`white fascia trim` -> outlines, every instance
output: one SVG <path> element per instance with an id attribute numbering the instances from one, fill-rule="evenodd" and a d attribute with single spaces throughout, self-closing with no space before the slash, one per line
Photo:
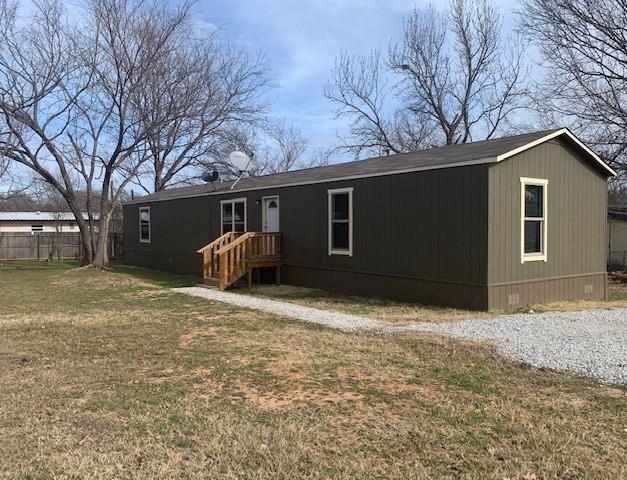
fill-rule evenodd
<path id="1" fill-rule="evenodd" d="M 345 188 L 330 189 L 327 191 L 328 195 L 328 255 L 343 255 L 353 257 L 353 195 L 354 187 L 347 187 Z M 340 194 L 342 193 L 348 193 L 349 201 L 349 216 L 348 220 L 349 228 L 349 248 L 346 250 L 332 249 L 332 226 L 333 222 L 332 219 L 333 215 L 332 208 L 332 196 L 335 194 Z"/>
<path id="2" fill-rule="evenodd" d="M 542 261 L 546 263 L 548 260 L 548 185 L 548 179 L 543 179 L 524 177 L 520 177 L 521 189 L 521 237 L 520 241 L 521 251 L 521 264 L 536 261 Z M 542 229 L 542 253 L 525 253 L 525 246 L 524 242 L 525 238 L 525 189 L 526 185 L 538 185 L 543 187 L 543 206 Z"/>
<path id="3" fill-rule="evenodd" d="M 234 198 L 226 199 L 220 201 L 221 205 L 222 203 L 241 202 L 245 202 L 247 201 L 247 197 L 242 197 L 238 198 Z"/>
<path id="4" fill-rule="evenodd" d="M 612 176 L 616 176 L 617 172 L 615 171 L 595 154 L 595 153 L 565 127 L 536 140 L 510 151 L 496 157 L 496 161 L 500 162 L 512 156 L 527 150 L 552 139 L 562 135 L 566 135 L 591 157 Z"/>
<path id="5" fill-rule="evenodd" d="M 446 164 L 411 168 L 366 174 L 344 176 L 318 180 L 295 182 L 284 184 L 253 187 L 242 189 L 200 193 L 153 200 L 140 198 L 134 201 L 124 202 L 123 205 L 151 203 L 189 198 L 230 194 L 261 190 L 269 190 L 282 188 L 335 182 L 393 175 L 449 168 L 495 163 L 497 162 L 497 157 L 487 157 L 479 159 L 465 162 L 458 162 Z"/>

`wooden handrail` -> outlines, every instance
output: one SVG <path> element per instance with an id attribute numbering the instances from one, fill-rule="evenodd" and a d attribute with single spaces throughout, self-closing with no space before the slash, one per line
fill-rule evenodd
<path id="1" fill-rule="evenodd" d="M 281 239 L 281 233 L 273 232 L 247 232 L 242 234 L 235 240 L 219 248 L 215 253 L 220 254 L 232 249 L 241 244 L 242 244 L 252 238 L 269 239 Z M 259 254 L 264 255 L 264 252 Z M 279 256 L 280 254 L 280 248 L 279 250 Z"/>
<path id="2" fill-rule="evenodd" d="M 202 247 L 201 249 L 197 250 L 197 253 L 201 253 L 216 246 L 230 241 L 231 237 L 235 237 L 241 234 L 230 231 L 224 234 L 208 244 Z"/>
<path id="3" fill-rule="evenodd" d="M 233 241 L 219 248 L 215 253 L 219 258 L 219 287 L 222 291 L 249 271 L 249 263 L 251 259 L 276 258 L 281 256 L 281 233 L 259 232 L 248 232 L 241 235 Z"/>
<path id="4" fill-rule="evenodd" d="M 217 277 L 219 287 L 222 291 L 245 274 L 249 274 L 249 285 L 252 279 L 251 274 L 252 269 L 262 266 L 276 266 L 281 256 L 281 234 L 272 232 L 228 232 L 196 251 L 203 255 L 203 275 L 205 279 Z M 279 274 L 277 269 L 277 280 Z"/>
<path id="5" fill-rule="evenodd" d="M 245 242 L 247 239 L 252 237 L 256 232 L 248 232 L 241 234 L 238 238 L 233 241 L 218 248 L 215 254 L 221 254 Z"/>
<path id="6" fill-rule="evenodd" d="M 218 268 L 218 261 L 217 252 L 221 246 L 222 247 L 234 241 L 242 233 L 230 231 L 222 235 L 215 240 L 196 251 L 203 255 L 203 278 L 210 278 L 214 276 Z"/>

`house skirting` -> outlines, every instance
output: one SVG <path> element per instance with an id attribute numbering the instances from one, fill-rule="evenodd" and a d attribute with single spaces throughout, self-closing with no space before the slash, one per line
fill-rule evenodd
<path id="1" fill-rule="evenodd" d="M 281 281 L 285 284 L 314 288 L 351 295 L 385 298 L 401 301 L 479 310 L 515 310 L 531 304 L 540 304 L 571 300 L 599 300 L 607 297 L 607 276 L 605 272 L 492 284 L 487 285 L 368 272 L 357 272 L 338 269 L 285 264 L 281 268 Z M 124 263 L 147 268 L 200 276 L 202 272 L 200 256 L 194 253 L 183 255 L 137 249 L 126 249 Z M 261 277 L 274 282 L 274 272 L 268 272 Z"/>
<path id="2" fill-rule="evenodd" d="M 386 298 L 401 301 L 435 305 L 444 305 L 458 308 L 477 309 L 487 309 L 487 293 L 485 285 L 430 279 L 421 279 L 404 276 L 365 272 L 355 272 L 335 269 L 283 264 L 281 271 L 282 283 L 298 286 L 323 289 L 328 291 L 352 295 Z"/>
<path id="3" fill-rule="evenodd" d="M 512 310 L 532 304 L 541 304 L 572 300 L 599 300 L 607 297 L 607 272 L 584 274 L 540 279 L 494 284 L 488 286 L 488 309 Z"/>
<path id="4" fill-rule="evenodd" d="M 607 274 L 603 272 L 487 285 L 446 281 L 433 279 L 424 279 L 365 272 L 356 272 L 285 264 L 282 268 L 282 281 L 287 284 L 324 289 L 329 291 L 354 295 L 377 297 L 424 304 L 483 310 L 515 310 L 533 304 L 543 304 L 571 300 L 599 300 L 607 297 Z"/>

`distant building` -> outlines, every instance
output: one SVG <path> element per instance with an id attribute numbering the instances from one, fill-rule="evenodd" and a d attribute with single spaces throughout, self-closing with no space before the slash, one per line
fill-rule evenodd
<path id="1" fill-rule="evenodd" d="M 72 212 L 49 212 L 34 211 L 30 212 L 0 212 L 0 233 L 28 233 L 49 232 L 70 233 L 79 231 L 78 225 Z M 94 218 L 98 221 L 98 214 L 94 214 Z M 83 215 L 87 221 L 88 216 L 85 212 Z"/>
<path id="2" fill-rule="evenodd" d="M 627 267 L 627 207 L 625 208 L 610 208 L 608 212 L 608 227 L 609 247 L 608 264 L 611 269 Z"/>

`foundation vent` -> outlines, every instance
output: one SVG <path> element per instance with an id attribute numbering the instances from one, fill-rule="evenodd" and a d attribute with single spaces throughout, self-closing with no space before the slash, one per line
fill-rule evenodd
<path id="1" fill-rule="evenodd" d="M 508 295 L 508 305 L 514 305 L 519 304 L 520 300 L 520 296 L 519 293 L 513 293 Z"/>
<path id="2" fill-rule="evenodd" d="M 587 284 L 585 285 L 584 286 L 584 292 L 585 294 L 589 294 L 593 293 L 593 284 Z"/>

